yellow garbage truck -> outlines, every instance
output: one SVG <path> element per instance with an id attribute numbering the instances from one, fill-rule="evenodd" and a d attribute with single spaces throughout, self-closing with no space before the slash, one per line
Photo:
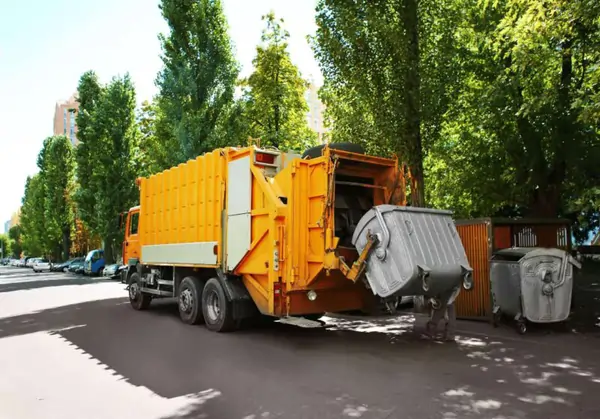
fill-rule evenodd
<path id="1" fill-rule="evenodd" d="M 406 207 L 406 185 L 404 173 L 397 160 L 366 155 L 360 146 L 343 143 L 315 147 L 300 155 L 255 146 L 218 149 L 157 174 L 136 180 L 140 193 L 139 206 L 129 209 L 122 257 L 127 267 L 123 274 L 128 287 L 131 306 L 137 310 L 147 309 L 154 298 L 177 297 L 181 320 L 189 324 L 204 323 L 208 329 L 219 332 L 235 330 L 244 319 L 270 315 L 288 323 L 309 327 L 324 313 L 365 310 L 382 301 L 390 306 L 402 295 L 425 295 L 435 300 L 472 286 L 470 268 L 450 211 Z"/>

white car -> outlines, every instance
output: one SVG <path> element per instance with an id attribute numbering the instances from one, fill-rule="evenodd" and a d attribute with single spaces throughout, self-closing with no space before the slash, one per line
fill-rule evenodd
<path id="1" fill-rule="evenodd" d="M 37 259 L 34 263 L 33 267 L 33 271 L 37 273 L 41 272 L 46 271 L 50 272 L 52 265 L 47 259 Z"/>

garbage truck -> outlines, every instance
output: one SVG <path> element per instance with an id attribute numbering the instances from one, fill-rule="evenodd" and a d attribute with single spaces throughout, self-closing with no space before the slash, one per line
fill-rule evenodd
<path id="1" fill-rule="evenodd" d="M 204 323 L 208 329 L 218 332 L 233 331 L 247 319 L 268 317 L 303 327 L 312 327 L 323 314 L 367 309 L 382 302 L 390 306 L 403 295 L 426 295 L 434 304 L 463 288 L 472 287 L 472 273 L 450 212 L 406 206 L 406 175 L 397 158 L 385 158 L 369 155 L 359 146 L 343 143 L 318 146 L 299 154 L 254 146 L 220 148 L 154 175 L 135 180 L 140 192 L 139 205 L 130 209 L 126 215 L 123 248 L 123 280 L 127 285 L 131 307 L 145 311 L 156 298 L 176 298 L 181 320 L 189 324 Z"/>

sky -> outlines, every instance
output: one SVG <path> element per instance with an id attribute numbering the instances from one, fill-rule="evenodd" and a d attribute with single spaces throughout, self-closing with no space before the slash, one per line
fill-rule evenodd
<path id="1" fill-rule="evenodd" d="M 20 205 L 26 177 L 37 173 L 36 159 L 44 139 L 52 135 L 54 110 L 57 101 L 67 99 L 74 93 L 81 74 L 89 69 L 96 71 L 102 82 L 107 82 L 114 76 L 129 72 L 136 86 L 138 102 L 151 98 L 157 91 L 154 82 L 161 65 L 158 34 L 167 32 L 168 28 L 158 9 L 159 0 L 32 0 L 28 1 L 0 0 L 0 223 L 1 234 L 5 223 Z M 236 55 L 242 67 L 242 77 L 252 72 L 252 60 L 264 26 L 261 17 L 272 10 L 284 20 L 286 29 L 290 32 L 289 48 L 292 59 L 306 79 L 311 78 L 318 84 L 322 84 L 322 76 L 306 38 L 315 32 L 314 12 L 317 0 L 223 0 Z"/>

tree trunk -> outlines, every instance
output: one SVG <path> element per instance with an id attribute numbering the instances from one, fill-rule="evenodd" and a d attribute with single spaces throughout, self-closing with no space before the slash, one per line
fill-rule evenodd
<path id="1" fill-rule="evenodd" d="M 407 51 L 408 63 L 405 76 L 405 118 L 406 122 L 404 139 L 406 148 L 408 152 L 408 163 L 411 174 L 411 206 L 425 207 L 425 193 L 423 167 L 423 158 L 422 141 L 420 127 L 420 89 L 421 85 L 420 72 L 419 28 L 418 13 L 418 0 L 404 0 L 403 22 L 407 39 Z"/>
<path id="2" fill-rule="evenodd" d="M 63 238 L 62 242 L 63 246 L 62 252 L 64 261 L 68 260 L 70 255 L 71 239 L 70 234 L 71 232 L 69 227 L 67 227 L 63 229 Z"/>

